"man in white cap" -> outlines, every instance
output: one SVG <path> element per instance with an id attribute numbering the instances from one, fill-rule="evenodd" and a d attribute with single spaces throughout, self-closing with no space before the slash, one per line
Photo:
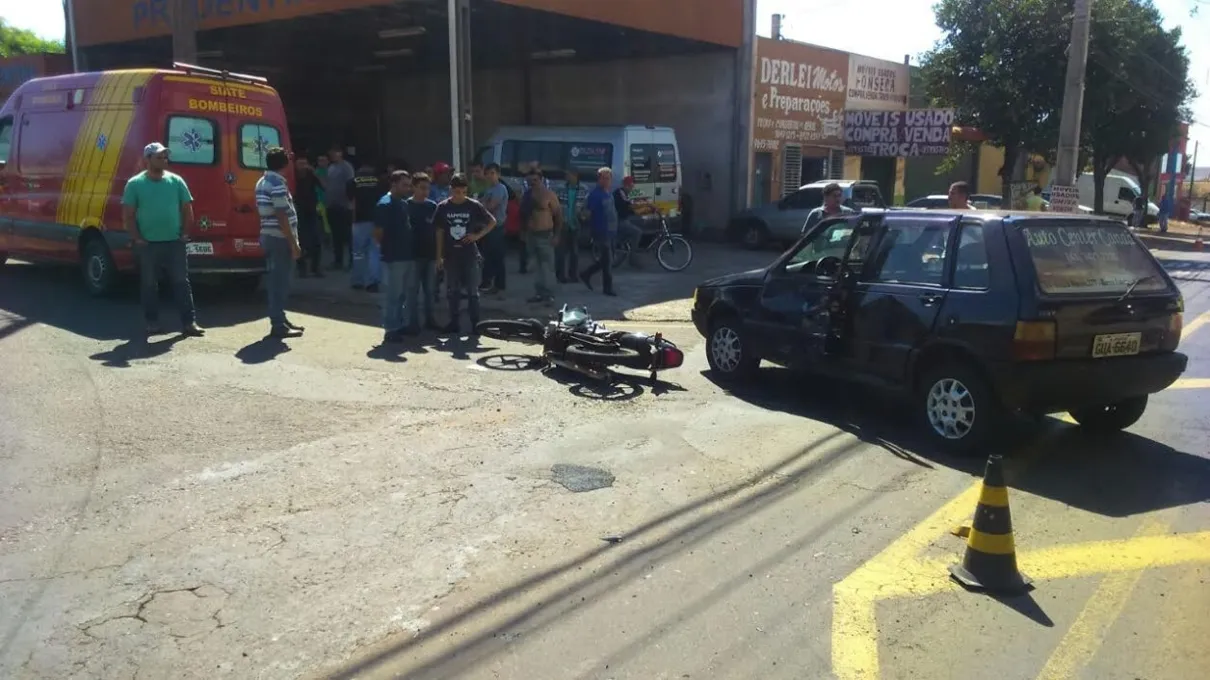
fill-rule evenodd
<path id="1" fill-rule="evenodd" d="M 182 335 L 201 336 L 205 332 L 195 321 L 195 310 L 188 274 L 188 265 L 185 240 L 187 232 L 194 219 L 192 206 L 193 198 L 184 180 L 166 169 L 170 151 L 158 141 L 145 146 L 143 154 L 148 168 L 128 180 L 122 198 L 124 227 L 134 243 L 140 267 L 141 297 L 148 336 L 160 334 L 162 330 L 158 321 L 158 280 L 161 270 L 166 270 L 171 284 L 182 323 Z"/>

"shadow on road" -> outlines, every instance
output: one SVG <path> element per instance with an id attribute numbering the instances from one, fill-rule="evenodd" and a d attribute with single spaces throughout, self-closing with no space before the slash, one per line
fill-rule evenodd
<path id="1" fill-rule="evenodd" d="M 126 368 L 130 366 L 130 360 L 137 359 L 147 359 L 157 357 L 167 353 L 178 343 L 186 339 L 185 335 L 177 335 L 159 340 L 149 340 L 141 336 L 129 340 L 105 352 L 93 354 L 89 358 L 95 361 L 100 361 L 105 367 L 120 368 Z"/>
<path id="2" fill-rule="evenodd" d="M 527 635 L 557 623 L 561 618 L 576 613 L 587 603 L 605 596 L 662 563 L 700 547 L 719 532 L 740 523 L 796 491 L 804 481 L 825 474 L 862 445 L 857 441 L 837 442 L 844 434 L 835 431 L 764 469 L 714 493 L 673 509 L 630 530 L 617 542 L 609 542 L 513 584 L 404 640 L 384 643 L 362 657 L 325 677 L 352 679 L 388 663 L 405 658 L 427 643 L 457 633 L 458 639 L 440 657 L 419 661 L 403 678 L 457 678 L 490 656 L 506 652 L 515 630 L 523 626 Z M 833 524 L 862 511 L 862 502 L 856 499 L 842 512 L 820 524 L 820 528 L 795 539 L 770 558 L 743 570 L 731 583 L 720 584 L 658 626 L 657 631 L 673 628 L 677 621 L 709 608 L 749 579 L 748 573 L 768 569 L 816 540 Z M 542 596 L 533 601 L 541 588 Z"/>
<path id="3" fill-rule="evenodd" d="M 236 352 L 235 356 L 245 364 L 252 365 L 266 363 L 291 350 L 288 344 L 282 339 L 271 336 L 267 336 L 246 346 Z"/>
<path id="4" fill-rule="evenodd" d="M 52 326 L 80 336 L 98 340 L 131 340 L 143 332 L 143 323 L 137 288 L 132 281 L 125 281 L 112 297 L 103 299 L 91 298 L 82 287 L 77 271 L 71 268 L 10 263 L 0 267 L 0 312 L 7 312 L 19 319 L 0 330 L 0 340 L 36 323 Z M 260 320 L 268 327 L 263 291 L 244 289 L 230 281 L 195 276 L 191 282 L 199 324 L 207 328 L 223 328 Z M 376 306 L 341 305 L 295 297 L 289 305 L 290 311 L 370 326 L 378 326 L 381 318 Z M 169 285 L 160 286 L 161 300 L 160 314 L 165 321 L 174 321 L 176 316 Z"/>
<path id="5" fill-rule="evenodd" d="M 1005 431 L 997 449 L 1006 455 L 1005 473 L 1011 487 L 1108 517 L 1123 517 L 1210 500 L 1210 460 L 1130 432 L 1096 436 L 1054 418 L 1035 420 L 1019 418 Z M 933 447 L 905 403 L 873 391 L 803 375 L 782 368 L 766 367 L 750 385 L 720 384 L 732 396 L 758 406 L 828 423 L 896 456 L 929 468 L 936 464 L 967 472 L 975 477 L 982 475 L 986 456 L 960 457 L 946 454 Z"/>

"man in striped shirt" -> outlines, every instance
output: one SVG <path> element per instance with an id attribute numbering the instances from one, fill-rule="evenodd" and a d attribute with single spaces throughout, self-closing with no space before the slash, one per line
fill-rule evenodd
<path id="1" fill-rule="evenodd" d="M 278 338 L 295 337 L 305 329 L 290 322 L 286 317 L 285 311 L 292 275 L 296 261 L 301 257 L 301 248 L 298 239 L 298 221 L 296 209 L 285 178 L 280 173 L 289 163 L 288 153 L 281 147 L 272 147 L 266 154 L 266 171 L 256 185 L 255 192 L 261 227 L 260 242 L 265 253 L 267 273 L 265 282 L 268 302 L 268 314 L 271 325 L 271 335 Z"/>

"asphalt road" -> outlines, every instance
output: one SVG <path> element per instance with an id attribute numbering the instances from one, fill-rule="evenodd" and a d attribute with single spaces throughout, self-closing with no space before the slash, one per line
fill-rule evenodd
<path id="1" fill-rule="evenodd" d="M 895 403 L 766 367 L 763 388 L 730 392 L 709 380 L 697 336 L 687 324 L 660 326 L 689 349 L 689 361 L 662 390 L 638 380 L 607 393 L 564 373 L 533 371 L 517 346 L 425 343 L 400 356 L 373 350 L 379 335 L 368 312 L 317 306 L 300 310 L 307 337 L 280 343 L 264 341 L 260 307 L 237 291 L 199 290 L 207 338 L 129 342 L 139 316 L 133 301 L 89 301 L 68 276 L 17 265 L 0 271 L 0 678 L 253 678 L 346 677 L 584 679 L 631 678 L 1192 678 L 1210 675 L 1210 533 L 1207 391 L 1210 387 L 1210 258 L 1181 252 L 1168 258 L 1186 296 L 1188 382 L 1154 398 L 1146 417 L 1126 434 L 1096 441 L 1059 419 L 1023 424 L 1012 438 L 1008 474 L 1019 558 L 1036 589 L 1020 598 L 994 599 L 958 590 L 944 570 L 964 549 L 950 527 L 969 520 L 983 461 L 946 458 L 924 448 Z M 559 482 L 604 484 L 605 488 L 574 493 Z"/>

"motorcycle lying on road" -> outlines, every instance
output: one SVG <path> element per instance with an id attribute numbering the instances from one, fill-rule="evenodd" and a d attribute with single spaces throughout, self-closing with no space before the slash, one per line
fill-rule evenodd
<path id="1" fill-rule="evenodd" d="M 476 330 L 480 335 L 497 340 L 513 341 L 543 346 L 542 359 L 549 364 L 577 372 L 602 381 L 611 381 L 617 377 L 611 368 L 618 367 L 649 372 L 651 381 L 657 380 L 658 371 L 680 367 L 684 361 L 684 354 L 675 344 L 657 333 L 653 336 L 642 333 L 610 330 L 592 319 L 584 307 L 570 308 L 565 304 L 547 323 L 534 319 L 487 320 L 477 323 Z"/>

